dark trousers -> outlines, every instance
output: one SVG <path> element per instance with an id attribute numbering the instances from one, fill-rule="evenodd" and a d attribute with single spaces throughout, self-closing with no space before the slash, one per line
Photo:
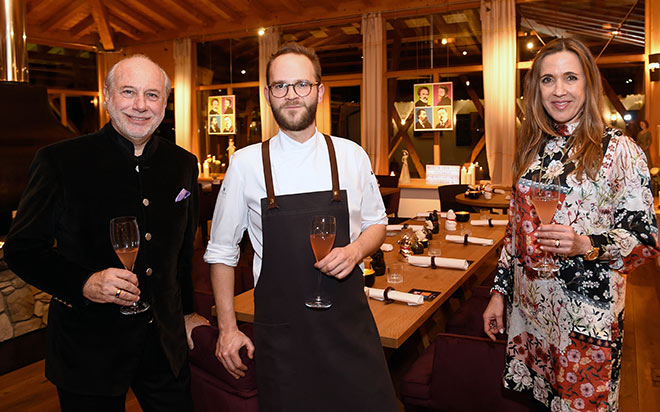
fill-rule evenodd
<path id="1" fill-rule="evenodd" d="M 150 331 L 142 358 L 130 385 L 141 407 L 144 412 L 193 412 L 190 386 L 190 372 L 188 363 L 184 364 L 177 378 L 172 372 L 167 359 L 159 342 L 156 328 L 152 327 Z M 105 396 L 87 395 L 66 391 L 58 387 L 58 393 L 62 412 L 125 412 L 126 393 L 116 396 Z"/>

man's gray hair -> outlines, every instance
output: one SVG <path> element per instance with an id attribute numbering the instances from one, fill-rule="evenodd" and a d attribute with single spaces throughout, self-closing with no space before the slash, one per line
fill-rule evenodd
<path id="1" fill-rule="evenodd" d="M 160 66 L 147 56 L 143 54 L 135 54 L 125 58 L 114 64 L 107 74 L 104 80 L 104 88 L 111 92 L 114 86 L 115 74 L 117 66 L 125 60 L 135 58 L 144 59 L 156 65 L 164 77 L 165 101 L 168 98 L 171 91 L 171 82 L 169 77 L 165 71 Z"/>

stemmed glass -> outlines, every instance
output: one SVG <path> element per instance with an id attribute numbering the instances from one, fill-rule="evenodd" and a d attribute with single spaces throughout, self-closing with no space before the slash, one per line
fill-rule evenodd
<path id="1" fill-rule="evenodd" d="M 110 238 L 114 250 L 126 270 L 133 271 L 134 265 L 138 254 L 140 234 L 136 218 L 132 216 L 125 216 L 110 219 Z M 151 306 L 147 303 L 141 300 L 129 306 L 122 306 L 119 312 L 125 315 L 132 315 L 144 312 Z"/>
<path id="2" fill-rule="evenodd" d="M 334 243 L 336 232 L 336 222 L 334 216 L 314 216 L 312 222 L 310 233 L 310 242 L 317 262 L 323 259 L 330 251 Z M 316 296 L 306 300 L 305 305 L 310 308 L 317 309 L 326 309 L 332 306 L 331 300 L 327 297 L 321 294 L 321 285 L 322 275 L 320 270 L 318 270 L 318 279 Z"/>
<path id="3" fill-rule="evenodd" d="M 560 192 L 560 181 L 558 176 L 552 177 L 546 175 L 540 171 L 533 176 L 533 182 L 531 192 L 531 199 L 538 216 L 543 224 L 547 224 L 551 223 L 553 217 L 559 200 Z M 558 271 L 559 269 L 555 262 L 554 258 L 545 250 L 541 258 L 532 268 L 542 273 L 546 276 L 551 276 L 552 272 Z"/>

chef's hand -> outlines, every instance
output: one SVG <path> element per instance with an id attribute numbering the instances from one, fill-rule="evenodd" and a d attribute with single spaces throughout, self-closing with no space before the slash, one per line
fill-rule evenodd
<path id="1" fill-rule="evenodd" d="M 543 251 L 566 256 L 572 256 L 583 255 L 591 248 L 591 242 L 589 237 L 585 235 L 578 235 L 571 226 L 552 224 L 543 224 L 538 227 L 535 235 L 538 243 Z"/>
<path id="2" fill-rule="evenodd" d="M 491 297 L 488 305 L 483 314 L 484 332 L 489 336 L 491 340 L 496 341 L 496 333 L 504 333 L 504 324 L 503 320 L 504 312 L 504 297 L 498 293 L 494 293 Z"/>
<path id="3" fill-rule="evenodd" d="M 140 291 L 138 288 L 138 280 L 135 274 L 127 270 L 115 268 L 109 268 L 92 274 L 86 282 L 82 291 L 84 297 L 93 302 L 100 303 L 115 303 L 123 306 L 127 306 L 139 300 Z"/>
<path id="4" fill-rule="evenodd" d="M 195 327 L 204 325 L 208 325 L 210 324 L 208 320 L 202 316 L 194 312 L 184 316 L 185 327 L 188 345 L 190 350 L 194 350 L 194 343 L 192 339 L 192 331 Z"/>
<path id="5" fill-rule="evenodd" d="M 229 373 L 236 379 L 245 376 L 245 371 L 247 371 L 247 366 L 242 361 L 239 355 L 239 350 L 245 345 L 248 357 L 252 360 L 254 351 L 254 346 L 251 340 L 242 332 L 237 328 L 220 333 L 217 341 L 215 355 Z"/>
<path id="6" fill-rule="evenodd" d="M 362 260 L 362 255 L 357 245 L 354 243 L 346 246 L 332 249 L 326 257 L 316 263 L 314 266 L 326 275 L 341 279 L 349 275 L 357 264 Z"/>

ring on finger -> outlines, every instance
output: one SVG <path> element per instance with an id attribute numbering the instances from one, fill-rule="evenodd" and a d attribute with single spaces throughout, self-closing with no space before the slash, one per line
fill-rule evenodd
<path id="1" fill-rule="evenodd" d="M 555 239 L 555 247 L 558 248 L 559 248 L 561 244 L 560 245 L 560 241 L 559 239 Z"/>
<path id="2" fill-rule="evenodd" d="M 115 294 L 115 298 L 118 298 L 121 292 L 121 289 L 117 289 L 116 293 Z"/>

